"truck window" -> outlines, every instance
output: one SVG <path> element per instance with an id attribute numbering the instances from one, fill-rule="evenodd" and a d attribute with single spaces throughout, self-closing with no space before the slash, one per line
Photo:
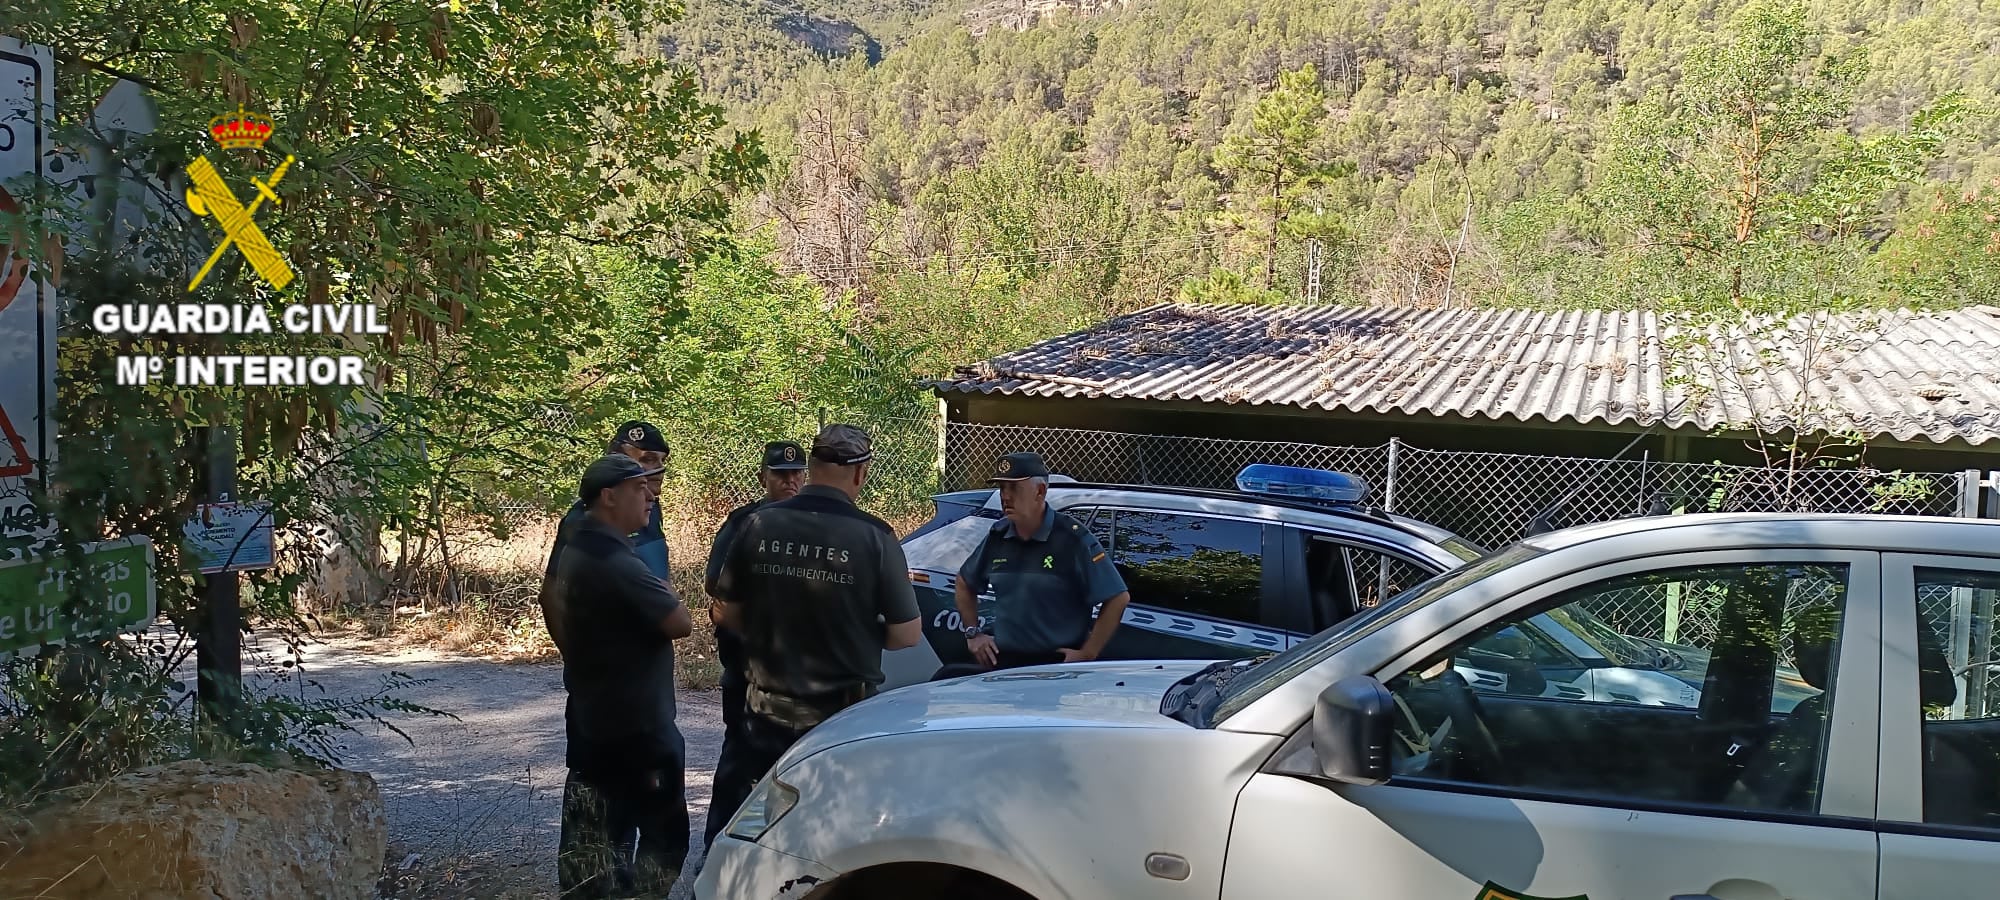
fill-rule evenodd
<path id="1" fill-rule="evenodd" d="M 1563 593 L 1547 602 L 1489 625 L 1442 654 L 1390 680 L 1402 723 L 1391 747 L 1398 778 L 1479 784 L 1546 793 L 1807 813 L 1816 812 L 1848 578 L 1845 565 L 1755 563 L 1669 570 L 1616 578 Z M 1698 595 L 1716 601 L 1716 630 L 1698 646 L 1645 643 L 1607 631 L 1587 612 L 1609 592 L 1628 594 L 1667 587 L 1673 596 Z"/>

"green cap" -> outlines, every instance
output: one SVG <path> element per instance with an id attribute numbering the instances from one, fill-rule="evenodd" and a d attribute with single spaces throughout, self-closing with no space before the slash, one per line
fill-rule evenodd
<path id="1" fill-rule="evenodd" d="M 664 472 L 664 468 L 647 469 L 625 454 L 609 454 L 599 458 L 588 466 L 580 481 L 579 496 L 586 504 L 592 503 L 602 491 L 632 479 L 652 476 Z"/>

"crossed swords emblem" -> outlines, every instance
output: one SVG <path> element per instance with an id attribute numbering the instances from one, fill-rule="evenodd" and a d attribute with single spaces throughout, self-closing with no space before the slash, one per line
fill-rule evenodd
<path id="1" fill-rule="evenodd" d="M 251 179 L 258 192 L 247 206 L 241 203 L 224 182 L 206 157 L 199 157 L 187 168 L 194 184 L 186 191 L 187 204 L 196 215 L 214 217 L 226 235 L 191 282 L 188 291 L 193 292 L 227 249 L 234 244 L 259 276 L 276 289 L 281 290 L 294 279 L 294 273 L 283 257 L 275 250 L 252 217 L 267 198 L 274 205 L 282 202 L 273 191 L 295 159 L 289 154 L 267 180 Z"/>

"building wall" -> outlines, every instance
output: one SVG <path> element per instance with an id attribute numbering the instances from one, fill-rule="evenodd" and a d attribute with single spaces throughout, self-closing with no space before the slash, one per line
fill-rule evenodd
<path id="1" fill-rule="evenodd" d="M 1422 448 L 1604 458 L 1612 457 L 1644 429 L 1638 427 L 1468 418 L 1445 419 L 1327 411 L 1306 411 L 1286 407 L 980 395 L 951 392 L 944 395 L 948 422 L 1068 428 L 1119 432 L 1364 446 L 1384 444 L 1392 437 Z M 1973 468 L 2000 469 L 2000 446 L 1983 450 L 1966 446 L 1900 446 L 1887 441 L 1870 444 L 1863 461 L 1878 469 L 1948 472 Z M 1655 432 L 1628 451 L 1632 458 L 1648 452 L 1654 460 L 1720 461 L 1745 465 L 1765 465 L 1766 459 L 1739 439 L 1700 434 Z"/>

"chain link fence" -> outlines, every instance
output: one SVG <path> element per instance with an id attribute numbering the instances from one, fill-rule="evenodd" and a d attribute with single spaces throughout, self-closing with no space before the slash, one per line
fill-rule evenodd
<path id="1" fill-rule="evenodd" d="M 1489 549 L 1504 546 L 1538 527 L 1557 528 L 1647 514 L 1722 511 L 1790 511 L 1961 515 L 1962 475 L 1846 469 L 1791 470 L 1705 463 L 1658 462 L 1645 457 L 1615 460 L 1425 449 L 1396 440 L 1369 447 L 1137 434 L 1075 429 L 940 423 L 935 417 L 895 418 L 825 410 L 814 420 L 857 423 L 874 435 L 877 457 L 861 504 L 907 533 L 929 517 L 934 492 L 983 487 L 991 463 L 1004 453 L 1030 449 L 1043 454 L 1055 471 L 1084 481 L 1231 488 L 1237 471 L 1256 462 L 1348 471 L 1369 481 L 1373 501 L 1394 512 L 1437 524 Z M 753 473 L 764 441 L 794 435 L 714 434 L 677 451 L 662 499 L 678 587 L 696 597 L 709 542 L 727 511 L 762 495 Z M 431 586 L 441 589 L 448 577 L 463 582 L 449 593 L 521 613 L 531 604 L 561 511 L 524 503 L 498 502 L 500 534 L 469 524 L 446 537 L 451 562 Z M 1713 642 L 1720 607 L 1701 591 L 1649 589 L 1600 594 L 1585 606 L 1621 634 L 1701 647 Z M 1993 618 L 1969 617 L 1963 591 L 1931 590 L 1919 597 L 1926 622 L 1955 623 L 1961 634 L 1952 645 L 1956 667 L 2000 657 L 1989 635 Z M 1802 595 L 1790 598 L 1786 615 L 1826 598 Z M 2000 668 L 1990 668 L 1990 694 L 2000 697 Z M 1396 587 L 1416 581 L 1404 572 Z"/>
<path id="2" fill-rule="evenodd" d="M 1361 476 L 1371 485 L 1371 500 L 1387 510 L 1438 525 L 1492 550 L 1535 531 L 1637 516 L 1695 512 L 1768 511 L 1960 515 L 1962 474 L 1886 472 L 1866 469 L 1786 470 L 1708 463 L 1660 462 L 1646 458 L 1613 460 L 1419 448 L 1397 440 L 1370 447 L 1135 434 L 1073 429 L 952 423 L 946 433 L 945 489 L 964 489 L 982 484 L 988 467 L 1000 454 L 1026 450 L 1042 453 L 1052 470 L 1084 481 L 1231 488 L 1237 471 L 1255 462 L 1338 470 Z M 1589 609 L 1621 634 L 1706 647 L 1716 633 L 1718 608 L 1695 592 L 1643 591 L 1601 595 Z M 1809 605 L 1815 598 L 1799 597 L 1796 606 Z"/>
<path id="3" fill-rule="evenodd" d="M 730 510 L 763 496 L 755 474 L 766 441 L 788 439 L 810 446 L 812 423 L 805 434 L 707 434 L 697 440 L 677 442 L 661 497 L 672 562 L 677 573 L 699 568 L 705 562 L 709 541 Z M 469 521 L 445 535 L 442 549 L 450 553 L 449 575 L 470 582 L 455 594 L 501 600 L 505 606 L 518 606 L 537 589 L 562 509 L 548 509 L 539 504 L 495 496 L 493 522 Z M 846 422 L 863 427 L 874 439 L 876 455 L 860 505 L 906 531 L 916 527 L 930 509 L 929 498 L 938 486 L 938 422 L 937 418 L 872 417 L 866 414 L 828 410 L 814 414 L 816 422 Z M 554 427 L 561 410 L 542 416 Z"/>

